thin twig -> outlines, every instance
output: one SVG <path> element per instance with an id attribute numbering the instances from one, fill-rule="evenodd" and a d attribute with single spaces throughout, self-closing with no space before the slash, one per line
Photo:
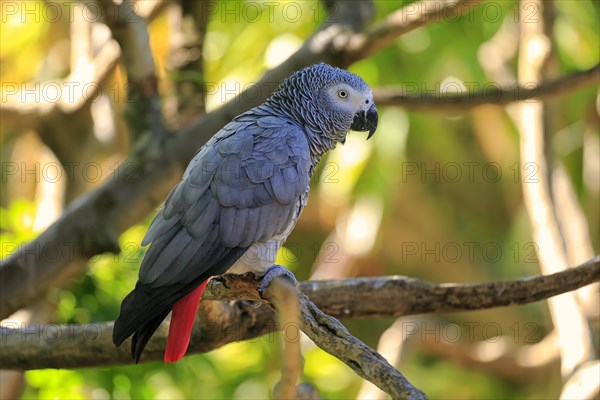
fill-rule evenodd
<path id="1" fill-rule="evenodd" d="M 471 11 L 483 1 L 481 0 L 426 0 L 411 3 L 387 16 L 382 22 L 364 32 L 352 35 L 344 52 L 345 62 L 349 64 L 358 60 L 369 57 L 385 47 L 393 43 L 398 37 L 411 31 L 429 24 L 456 18 L 465 13 Z"/>
<path id="2" fill-rule="evenodd" d="M 531 277 L 511 281 L 473 284 L 434 284 L 413 278 L 401 277 L 364 278 L 334 281 L 316 281 L 300 283 L 299 289 L 328 314 L 338 318 L 365 318 L 396 317 L 423 313 L 473 310 L 527 303 L 542 300 L 600 281 L 600 255 L 581 265 L 552 275 Z M 131 363 L 128 342 L 116 349 L 112 344 L 112 322 L 83 325 L 55 325 L 24 329 L 19 324 L 8 321 L 0 331 L 0 369 L 76 368 L 80 367 Z M 226 275 L 210 280 L 204 295 L 204 300 L 227 300 L 222 302 L 203 301 L 202 304 L 211 304 L 210 311 L 200 314 L 199 327 L 193 330 L 188 353 L 208 352 L 231 342 L 254 338 L 280 329 L 275 321 L 273 310 L 268 307 L 252 307 L 246 302 L 230 302 L 237 299 L 259 300 L 257 289 L 260 282 L 252 275 L 242 276 Z M 142 361 L 162 360 L 168 329 L 165 322 L 157 332 L 146 348 Z"/>
<path id="3" fill-rule="evenodd" d="M 522 86 L 521 84 L 505 85 L 501 87 L 492 84 L 486 89 L 469 93 L 445 93 L 441 92 L 437 94 L 424 93 L 420 94 L 405 94 L 401 89 L 393 88 L 379 88 L 374 90 L 375 103 L 379 106 L 399 106 L 411 110 L 433 112 L 449 112 L 465 110 L 478 106 L 486 104 L 501 106 L 516 102 L 534 99 L 544 100 L 560 96 L 597 84 L 600 79 L 600 63 L 592 68 L 583 71 L 579 71 L 562 77 L 539 84 Z"/>

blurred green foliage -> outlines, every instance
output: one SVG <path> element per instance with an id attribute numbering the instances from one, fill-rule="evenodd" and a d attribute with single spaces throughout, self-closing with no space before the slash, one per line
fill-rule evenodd
<path id="1" fill-rule="evenodd" d="M 384 215 L 373 251 L 358 260 L 355 275 L 408 274 L 439 282 L 493 280 L 538 273 L 520 189 L 524 171 L 518 169 L 518 135 L 506 113 L 478 112 L 447 115 L 408 112 L 402 109 L 380 108 L 380 129 L 374 140 L 359 145 L 364 158 L 339 172 L 336 191 L 346 186 L 351 198 L 372 194 L 383 200 Z M 248 399 L 267 398 L 279 377 L 279 335 L 268 335 L 257 340 L 231 344 L 207 354 L 189 356 L 175 364 L 150 363 L 133 366 L 71 370 L 44 370 L 27 372 L 24 398 L 99 399 L 177 398 Z M 501 18 L 483 17 L 478 8 L 458 20 L 433 24 L 405 35 L 386 49 L 350 67 L 373 86 L 417 84 L 420 90 L 430 90 L 450 76 L 464 83 L 485 83 L 494 80 L 481 65 L 481 46 L 505 27 L 514 25 L 516 1 L 493 1 Z M 261 4 L 262 18 L 250 13 L 236 21 L 232 14 L 216 14 L 209 24 L 205 52 L 207 80 L 220 84 L 240 82 L 241 88 L 257 79 L 266 68 L 273 67 L 302 42 L 325 17 L 325 11 L 318 1 L 276 2 L 272 21 L 266 4 Z M 48 294 L 48 300 L 57 305 L 56 322 L 84 324 L 115 319 L 122 298 L 133 288 L 145 249 L 139 246 L 152 216 L 120 236 L 121 254 L 94 257 L 86 274 Z M 432 398 L 545 398 L 557 396 L 556 376 L 519 383 L 421 352 L 416 348 L 403 358 L 401 369 L 415 385 L 426 390 Z M 14 17 L 1 25 L 0 75 L 5 83 L 62 78 L 69 71 L 54 60 L 65 55 L 66 26 Z M 598 194 L 587 188 L 583 176 L 583 133 L 593 112 L 595 89 L 576 92 L 561 100 L 554 116 L 558 159 L 566 164 L 589 221 L 598 221 Z M 561 73 L 590 67 L 599 62 L 599 8 L 597 0 L 557 1 L 554 40 Z M 279 257 L 301 279 L 308 278 L 319 247 L 333 226 L 322 214 L 337 214 L 317 195 L 327 187 L 323 163 L 313 183 L 313 193 L 308 213 L 312 222 L 299 225 L 290 240 L 287 257 Z M 362 382 L 350 369 L 306 340 L 303 344 L 305 363 L 303 379 L 315 385 L 323 398 L 355 398 Z M 544 303 L 524 307 L 447 316 L 445 321 L 460 324 L 471 321 L 498 323 L 506 336 L 515 323 L 521 331 L 527 322 L 535 323 L 534 340 L 539 340 L 552 328 Z M 0 223 L 1 243 L 23 243 L 35 237 L 34 221 L 40 206 L 30 199 L 3 196 Z M 463 178 L 458 182 L 410 173 L 404 168 L 465 163 L 497 163 L 503 176 L 493 183 L 477 175 L 473 182 Z M 152 45 L 159 70 L 161 90 L 167 94 L 172 88 L 172 80 L 183 78 L 168 71 L 168 21 L 165 12 L 150 25 Z M 423 247 L 458 243 L 465 252 L 464 242 L 493 243 L 501 254 L 484 254 L 480 245 L 471 260 L 464 255 L 459 262 L 423 255 Z M 373 347 L 392 320 L 348 321 L 350 330 Z M 282 6 L 292 3 L 299 6 L 301 17 L 293 22 L 281 16 Z M 399 7 L 397 2 L 377 1 L 377 21 Z M 230 98 L 217 91 L 207 98 L 209 111 Z M 561 129 L 576 137 L 573 146 L 561 146 Z M 16 140 L 12 132 L 2 131 L 2 140 L 8 150 Z M 419 255 L 409 257 L 407 243 L 418 244 Z M 328 160 L 344 160 L 344 149 L 337 149 Z M 594 245 L 598 250 L 598 227 L 590 224 Z M 0 257 L 5 257 L 16 248 L 2 245 Z M 485 130 L 481 127 L 490 116 L 495 117 Z M 477 339 L 486 339 L 484 332 L 477 331 Z M 219 9 L 227 7 L 224 2 L 216 2 Z"/>

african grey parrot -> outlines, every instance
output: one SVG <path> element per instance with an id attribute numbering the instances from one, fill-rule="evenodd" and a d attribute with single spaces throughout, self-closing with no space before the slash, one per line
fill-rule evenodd
<path id="1" fill-rule="evenodd" d="M 123 300 L 120 314 L 114 325 L 113 340 L 117 346 L 132 334 L 132 356 L 137 363 L 146 344 L 168 313 L 172 314 L 164 360 L 169 363 L 179 360 L 186 352 L 194 319 L 201 296 L 210 277 L 227 273 L 243 273 L 251 271 L 263 278 L 261 288 L 263 292 L 274 277 L 284 275 L 295 282 L 293 275 L 283 267 L 274 264 L 277 250 L 293 229 L 308 199 L 310 178 L 320 158 L 339 142 L 344 143 L 348 130 L 369 131 L 369 139 L 377 127 L 378 116 L 370 88 L 360 77 L 347 71 L 322 63 L 301 70 L 285 80 L 266 102 L 236 117 L 199 149 L 187 168 L 181 181 L 172 190 L 154 219 L 142 243 L 150 246 L 142 262 L 135 289 Z"/>

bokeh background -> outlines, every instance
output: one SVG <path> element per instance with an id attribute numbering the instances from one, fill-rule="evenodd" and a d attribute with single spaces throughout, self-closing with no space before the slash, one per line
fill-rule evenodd
<path id="1" fill-rule="evenodd" d="M 278 259 L 301 280 L 408 274 L 435 282 L 475 282 L 517 278 L 540 273 L 537 252 L 523 200 L 522 185 L 535 176 L 535 168 L 519 164 L 519 135 L 512 116 L 515 106 L 486 105 L 462 112 L 441 113 L 434 109 L 415 112 L 398 107 L 380 107 L 380 129 L 370 142 L 357 132 L 324 159 L 313 180 L 310 203 Z M 474 312 L 345 322 L 351 332 L 395 361 L 407 378 L 434 398 L 556 398 L 561 390 L 560 365 L 547 303 Z M 70 202 L 101 184 L 126 157 L 131 148 L 123 117 L 127 77 L 119 64 L 101 81 L 98 99 L 91 106 L 89 121 L 74 118 L 48 122 L 46 130 L 33 129 L 23 120 L 0 120 L 2 169 L 1 196 L 1 257 L 7 257 L 18 243 L 29 241 L 50 225 Z M 188 356 L 173 366 L 155 362 L 136 366 L 29 371 L 24 374 L 22 398 L 238 398 L 268 398 L 280 374 L 280 335 L 274 334 L 250 341 L 230 344 L 210 353 Z M 516 1 L 495 1 L 486 15 L 479 8 L 459 19 L 431 24 L 402 36 L 392 45 L 350 67 L 373 87 L 396 86 L 413 93 L 434 92 L 450 88 L 473 90 L 516 82 L 519 30 Z M 208 82 L 207 111 L 215 109 L 288 57 L 327 15 L 318 1 L 277 2 L 270 6 L 260 3 L 215 4 L 222 10 L 230 6 L 231 13 L 216 14 L 209 23 L 203 53 L 205 71 L 201 78 Z M 122 254 L 93 257 L 86 272 L 65 287 L 53 289 L 40 304 L 13 317 L 32 322 L 85 324 L 116 319 L 121 299 L 133 288 L 144 249 L 139 245 L 153 215 L 121 235 Z M 47 19 L 47 2 L 17 2 L 18 13 L 2 5 L 0 64 L 3 103 L 11 101 L 11 88 L 65 79 L 77 63 L 72 56 L 74 45 L 68 21 Z M 599 212 L 600 182 L 597 86 L 553 99 L 552 144 L 556 164 L 563 165 L 584 213 L 595 253 L 600 249 Z M 592 67 L 599 62 L 599 2 L 591 0 L 555 1 L 553 42 L 557 76 Z M 374 397 L 378 395 L 342 363 L 303 338 L 304 380 L 314 385 L 323 398 Z M 172 127 L 183 123 L 175 117 L 175 81 L 183 78 L 172 72 L 172 28 L 179 22 L 176 4 L 163 10 L 149 26 L 165 116 Z M 74 164 L 73 173 L 54 179 L 64 157 L 50 150 L 47 139 L 62 129 L 54 139 Z M 400 2 L 376 1 L 377 21 L 398 8 Z M 19 374 L 2 372 L 2 384 L 20 385 Z M 78 135 L 74 124 L 93 123 L 93 135 Z M 100 39 L 109 32 L 98 23 L 92 34 Z M 598 318 L 591 317 L 597 345 Z M 3 168 L 9 163 L 18 167 L 18 174 Z M 39 101 L 31 94 L 25 103 Z"/>

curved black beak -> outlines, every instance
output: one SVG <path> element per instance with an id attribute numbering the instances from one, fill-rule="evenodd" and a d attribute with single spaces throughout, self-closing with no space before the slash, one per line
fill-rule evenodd
<path id="1" fill-rule="evenodd" d="M 377 110 L 374 104 L 373 104 L 368 111 L 361 111 L 356 114 L 350 127 L 352 130 L 359 131 L 369 131 L 367 138 L 367 140 L 371 138 L 374 134 L 376 130 L 378 123 L 378 115 Z"/>

